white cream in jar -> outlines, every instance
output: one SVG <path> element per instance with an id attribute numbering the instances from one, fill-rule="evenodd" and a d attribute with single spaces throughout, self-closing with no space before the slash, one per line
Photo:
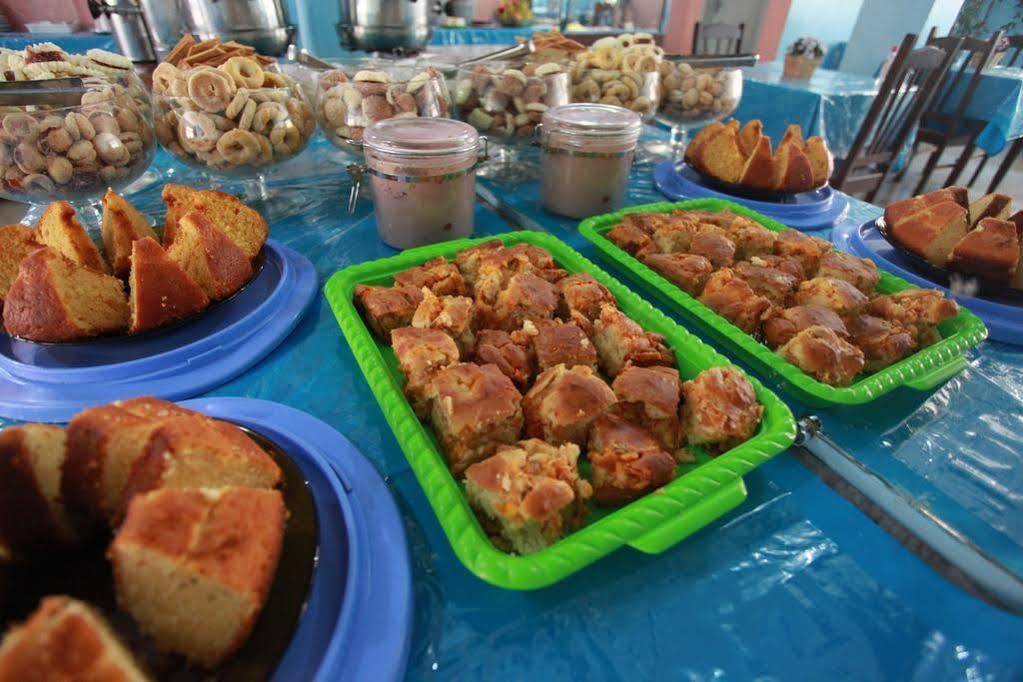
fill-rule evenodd
<path id="1" fill-rule="evenodd" d="M 447 240 L 472 236 L 473 228 L 475 193 L 475 168 L 477 164 L 480 138 L 476 130 L 466 123 L 442 118 L 393 118 L 374 123 L 365 129 L 363 145 L 368 175 L 373 194 L 378 232 L 383 241 L 393 247 L 404 249 Z"/>
<path id="2" fill-rule="evenodd" d="M 541 126 L 542 164 L 542 202 L 547 210 L 566 217 L 582 218 L 619 209 L 623 205 L 630 171 L 642 123 L 639 114 L 622 107 L 600 104 L 580 103 L 554 107 L 544 113 Z"/>

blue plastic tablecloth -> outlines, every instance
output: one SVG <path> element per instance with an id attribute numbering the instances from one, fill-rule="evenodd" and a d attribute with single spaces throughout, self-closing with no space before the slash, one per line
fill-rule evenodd
<path id="1" fill-rule="evenodd" d="M 46 42 L 52 42 L 59 45 L 68 52 L 83 53 L 90 49 L 102 49 L 110 51 L 119 52 L 116 42 L 111 34 L 86 33 L 60 34 L 6 33 L 0 33 L 0 47 L 15 50 L 20 50 L 31 44 Z"/>
<path id="2" fill-rule="evenodd" d="M 977 145 L 990 155 L 998 154 L 1010 140 L 1023 136 L 1023 67 L 993 67 L 985 70 L 971 100 L 964 113 L 966 117 L 985 121 L 986 125 L 977 139 Z M 958 103 L 958 93 L 964 92 L 968 84 L 968 79 L 962 78 L 949 99 L 949 111 Z"/>
<path id="3" fill-rule="evenodd" d="M 436 27 L 433 33 L 430 44 L 436 46 L 463 45 L 480 45 L 484 44 L 501 45 L 510 45 L 515 43 L 517 37 L 528 38 L 533 32 L 533 27 L 480 27 L 450 28 Z"/>
<path id="4" fill-rule="evenodd" d="M 379 469 L 399 502 L 411 545 L 416 606 L 411 660 L 407 676 L 409 680 L 705 680 L 716 679 L 899 680 L 1017 680 L 1023 675 L 1023 621 L 973 598 L 942 578 L 785 453 L 745 478 L 750 498 L 739 508 L 671 550 L 655 557 L 623 549 L 549 589 L 521 594 L 489 586 L 468 573 L 454 555 L 322 296 L 294 333 L 258 367 L 217 389 L 211 395 L 258 397 L 281 402 L 309 412 L 344 433 Z M 348 181 L 340 157 L 320 139 L 296 159 L 275 170 L 270 183 L 278 197 L 262 206 L 275 238 L 312 258 L 322 281 L 343 266 L 395 253 L 377 238 L 369 200 L 361 199 L 354 216 L 345 212 Z M 548 215 L 538 206 L 535 181 L 515 186 L 487 183 L 540 225 L 599 263 L 599 255 L 576 232 L 574 222 Z M 966 382 L 962 399 L 997 398 L 1005 405 L 987 416 L 993 430 L 1011 427 L 1012 404 L 977 382 Z M 926 419 L 926 411 L 905 427 L 918 437 L 965 438 L 948 434 L 965 424 Z M 629 203 L 658 200 L 646 167 L 635 170 Z M 982 350 L 1013 369 L 1015 380 L 1003 379 L 1006 389 L 1019 391 L 1022 357 L 985 346 Z M 161 152 L 154 166 L 170 178 L 201 185 L 202 177 L 184 170 Z M 510 229 L 492 210 L 477 208 L 477 233 L 488 234 Z M 160 216 L 159 185 L 132 195 L 143 210 Z M 874 430 L 865 453 L 881 459 L 891 450 Z"/>

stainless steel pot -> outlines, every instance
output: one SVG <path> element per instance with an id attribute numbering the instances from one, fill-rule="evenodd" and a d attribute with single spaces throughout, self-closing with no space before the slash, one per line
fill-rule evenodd
<path id="1" fill-rule="evenodd" d="M 419 51 L 427 45 L 432 34 L 431 15 L 439 10 L 439 4 L 433 0 L 340 0 L 342 21 L 336 26 L 343 45 L 350 49 L 391 51 L 396 50 Z"/>
<path id="2" fill-rule="evenodd" d="M 288 24 L 287 17 L 280 0 L 178 0 L 182 21 L 187 32 L 198 35 L 200 39 L 219 38 L 224 41 L 233 40 L 253 46 L 260 53 L 270 55 L 283 55 L 294 34 L 294 26 Z"/>

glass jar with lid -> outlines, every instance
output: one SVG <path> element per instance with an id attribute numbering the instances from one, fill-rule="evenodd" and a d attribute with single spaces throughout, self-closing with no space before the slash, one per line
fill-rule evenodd
<path id="1" fill-rule="evenodd" d="M 640 116 L 635 112 L 613 105 L 581 103 L 558 106 L 543 114 L 540 134 L 542 150 L 542 202 L 547 210 L 566 217 L 582 218 L 619 209 L 623 204 L 634 154 L 642 124 Z"/>
<path id="2" fill-rule="evenodd" d="M 388 245 L 404 249 L 431 243 L 470 236 L 473 231 L 475 191 L 475 171 L 479 156 L 480 136 L 471 125 L 450 119 L 434 118 L 394 118 L 376 122 L 365 129 L 363 144 L 366 165 L 373 194 L 379 236 Z"/>

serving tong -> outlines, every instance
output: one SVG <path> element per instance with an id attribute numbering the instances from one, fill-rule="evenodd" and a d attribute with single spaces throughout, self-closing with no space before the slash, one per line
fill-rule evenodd
<path id="1" fill-rule="evenodd" d="M 0 81 L 0 106 L 8 106 L 47 105 L 59 107 L 78 106 L 81 102 L 81 97 L 87 90 L 81 77 L 68 77 L 64 78 L 41 80 L 9 81 Z"/>
<path id="2" fill-rule="evenodd" d="M 664 55 L 663 59 L 675 63 L 685 63 L 695 68 L 743 67 L 756 65 L 760 55 L 752 54 L 728 55 Z M 510 59 L 535 53 L 537 48 L 531 39 L 526 41 L 480 56 L 458 62 L 456 66 L 460 68 L 490 61 Z"/>

